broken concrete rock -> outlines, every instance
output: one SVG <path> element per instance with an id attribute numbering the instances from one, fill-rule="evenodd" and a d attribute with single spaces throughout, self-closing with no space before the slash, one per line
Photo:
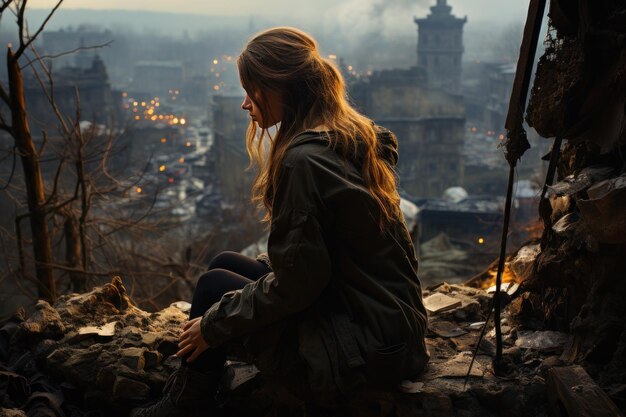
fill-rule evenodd
<path id="1" fill-rule="evenodd" d="M 57 340 L 62 338 L 65 331 L 65 327 L 58 312 L 50 304 L 43 300 L 38 300 L 35 313 L 26 321 L 21 324 L 22 329 L 33 339 L 53 339 Z"/>
<path id="2" fill-rule="evenodd" d="M 564 196 L 562 195 L 572 196 L 588 188 L 594 184 L 609 177 L 614 170 L 614 168 L 610 166 L 595 165 L 593 166 L 589 166 L 583 169 L 576 175 L 572 174 L 564 178 L 560 182 L 548 187 L 549 192 L 551 195 Z"/>
<path id="3" fill-rule="evenodd" d="M 118 361 L 119 363 L 124 365 L 134 371 L 140 371 L 144 369 L 145 365 L 145 361 L 144 354 L 146 350 L 145 348 L 141 348 L 131 347 L 131 348 L 120 349 L 121 358 Z"/>
<path id="4" fill-rule="evenodd" d="M 46 339 L 33 348 L 40 362 L 45 363 L 47 371 L 64 384 L 65 402 L 108 415 L 124 415 L 132 406 L 159 398 L 166 379 L 179 364 L 179 359 L 174 356 L 181 327 L 187 320 L 187 315 L 174 306 L 152 314 L 138 309 L 130 302 L 120 310 L 113 301 L 97 307 L 94 302 L 125 295 L 111 283 L 117 290 L 96 288 L 87 296 L 73 295 L 55 304 L 53 308 L 60 316 L 65 329 L 65 337 L 57 341 Z M 493 414 L 476 392 L 491 384 L 500 383 L 504 386 L 501 393 L 525 393 L 525 386 L 516 380 L 500 382 L 490 372 L 492 357 L 483 352 L 493 353 L 493 336 L 486 335 L 471 373 L 469 387 L 464 388 L 464 379 L 479 332 L 470 330 L 470 323 L 486 318 L 491 298 L 484 290 L 458 285 L 443 284 L 426 294 L 431 295 L 437 293 L 460 301 L 460 305 L 450 310 L 431 314 L 431 324 L 439 330 L 429 335 L 426 341 L 431 355 L 431 361 L 426 372 L 414 380 L 404 382 L 403 386 L 392 392 L 362 392 L 348 406 L 350 410 L 340 414 L 378 417 L 391 414 L 394 409 L 398 416 L 480 416 Z M 264 384 L 264 378 L 253 365 L 230 363 L 221 384 L 225 407 L 240 408 L 245 404 L 248 410 L 253 412 L 269 406 L 282 407 L 271 402 L 272 394 Z M 515 403 L 527 415 L 536 415 L 527 411 L 537 398 L 532 394 L 526 403 Z M 69 311 L 86 313 L 85 317 L 73 317 Z M 282 414 L 300 416 L 302 409 Z M 540 363 L 541 352 L 531 358 Z M 80 335 L 80 329 L 91 328 Z M 509 396 L 517 401 L 518 395 Z M 534 368 L 525 371 L 532 374 Z M 23 350 L 33 346 L 22 346 Z"/>
<path id="5" fill-rule="evenodd" d="M 46 371 L 67 386 L 74 387 L 71 397 L 78 397 L 77 402 L 103 410 L 108 410 L 116 415 L 122 415 L 133 405 L 161 392 L 166 379 L 177 365 L 178 359 L 170 356 L 177 351 L 178 335 L 189 316 L 179 308 L 172 306 L 153 314 L 137 308 L 127 294 L 120 280 L 117 276 L 110 283 L 84 294 L 75 294 L 60 297 L 53 307 L 42 300 L 38 303 L 36 312 L 27 320 L 13 325 L 20 337 L 5 338 L 0 333 L 0 341 L 10 341 L 11 345 L 4 350 L 8 352 L 26 350 L 36 356 L 37 363 L 44 364 Z M 0 360 L 10 360 L 9 355 L 3 355 Z M 38 392 L 29 393 L 31 397 Z M 0 406 L 9 405 L 2 402 Z"/>
<path id="6" fill-rule="evenodd" d="M 540 244 L 532 244 L 530 245 L 526 245 L 519 249 L 516 255 L 512 260 L 508 262 L 508 265 L 519 281 L 523 281 L 531 277 L 532 277 L 534 265 L 537 258 L 541 252 Z"/>
<path id="7" fill-rule="evenodd" d="M 430 320 L 428 325 L 428 329 L 435 334 L 443 338 L 450 338 L 460 336 L 467 333 L 466 331 L 460 328 L 457 324 L 447 320 Z"/>
<path id="8" fill-rule="evenodd" d="M 14 409 L 0 408 L 0 417 L 27 417 L 26 413 L 23 411 L 18 409 Z"/>
<path id="9" fill-rule="evenodd" d="M 523 331 L 519 332 L 515 345 L 521 348 L 532 349 L 542 351 L 549 351 L 558 349 L 563 347 L 569 339 L 569 335 L 561 332 L 553 331 Z"/>
<path id="10" fill-rule="evenodd" d="M 163 356 L 160 352 L 156 351 L 146 350 L 143 355 L 145 360 L 145 368 L 153 368 L 157 366 L 162 362 Z"/>
<path id="11" fill-rule="evenodd" d="M 112 392 L 115 399 L 145 399 L 149 397 L 150 391 L 150 387 L 146 384 L 140 381 L 123 376 L 117 376 L 113 385 Z"/>
<path id="12" fill-rule="evenodd" d="M 590 187 L 588 191 L 589 199 L 581 199 L 577 201 L 581 214 L 586 224 L 594 238 L 599 242 L 613 244 L 618 244 L 626 242 L 626 193 L 626 174 L 615 178 L 600 182 Z"/>
<path id="13" fill-rule="evenodd" d="M 120 278 L 114 276 L 112 282 L 96 288 L 90 292 L 83 294 L 74 294 L 62 296 L 58 299 L 54 306 L 65 323 L 70 325 L 71 331 L 87 325 L 96 326 L 100 326 L 109 322 L 106 318 L 122 314 L 126 317 L 125 325 L 127 321 L 134 321 L 140 324 L 149 314 L 146 312 L 137 308 L 128 296 Z"/>
<path id="14" fill-rule="evenodd" d="M 46 359 L 47 367 L 59 377 L 76 385 L 82 385 L 91 383 L 96 380 L 96 376 L 101 366 L 110 364 L 109 360 L 102 364 L 101 354 L 104 348 L 102 345 L 96 344 L 85 349 L 79 348 L 60 348 L 51 353 Z"/>

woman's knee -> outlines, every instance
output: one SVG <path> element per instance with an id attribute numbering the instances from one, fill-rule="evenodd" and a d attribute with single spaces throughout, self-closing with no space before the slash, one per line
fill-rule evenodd
<path id="1" fill-rule="evenodd" d="M 233 260 L 241 255 L 236 252 L 230 251 L 223 251 L 214 257 L 210 262 L 208 268 L 209 271 L 215 269 L 221 269 L 232 270 Z"/>
<path id="2" fill-rule="evenodd" d="M 220 268 L 216 268 L 208 271 L 201 275 L 197 281 L 194 293 L 212 294 L 215 293 L 222 294 L 229 291 L 242 288 L 248 283 L 252 281 L 229 270 Z"/>
<path id="3" fill-rule="evenodd" d="M 221 287 L 229 274 L 230 271 L 220 268 L 213 268 L 203 274 L 199 277 L 195 288 L 195 292 L 205 292 L 210 290 L 216 287 Z"/>
<path id="4" fill-rule="evenodd" d="M 196 283 L 195 289 L 195 293 L 202 289 L 210 285 L 210 280 L 211 282 L 214 276 L 214 271 L 210 270 L 210 271 L 206 272 L 199 277 Z"/>

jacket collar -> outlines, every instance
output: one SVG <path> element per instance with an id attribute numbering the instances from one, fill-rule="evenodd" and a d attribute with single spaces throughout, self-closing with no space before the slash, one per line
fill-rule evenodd
<path id="1" fill-rule="evenodd" d="M 386 129 L 381 127 L 377 127 L 377 137 L 380 143 L 379 151 L 379 155 L 391 165 L 396 166 L 398 162 L 398 146 L 397 139 L 393 133 Z M 321 131 L 306 130 L 297 135 L 288 146 L 288 149 L 309 143 L 315 143 L 327 146 L 329 145 L 328 135 L 334 134 L 334 131 Z M 362 155 L 361 151 L 356 153 Z M 357 162 L 359 159 L 357 156 Z"/>
<path id="2" fill-rule="evenodd" d="M 316 143 L 325 145 L 329 145 L 329 141 L 326 135 L 330 132 L 325 132 L 309 130 L 305 130 L 297 135 L 291 142 L 288 147 L 289 149 L 295 147 L 308 143 Z M 332 132 L 329 133 L 332 134 Z"/>

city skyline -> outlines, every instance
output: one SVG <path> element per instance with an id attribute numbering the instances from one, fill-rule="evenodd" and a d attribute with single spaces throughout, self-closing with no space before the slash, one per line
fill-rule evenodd
<path id="1" fill-rule="evenodd" d="M 420 15 L 428 13 L 428 8 L 434 4 L 436 0 L 340 0 L 319 0 L 314 3 L 300 0 L 274 0 L 262 2 L 255 0 L 233 0 L 229 2 L 208 2 L 201 0 L 185 0 L 177 3 L 173 8 L 172 3 L 164 0 L 136 0 L 131 3 L 123 0 L 65 0 L 60 8 L 65 9 L 124 10 L 201 14 L 219 16 L 247 16 L 282 17 L 289 16 L 302 20 L 324 19 L 338 14 L 353 13 L 369 13 L 383 9 L 398 12 Z M 504 1 L 490 0 L 448 0 L 448 4 L 453 7 L 454 13 L 459 16 L 469 16 L 475 21 L 499 20 L 504 21 L 518 21 L 524 18 L 527 8 L 527 3 L 513 0 Z M 52 0 L 30 0 L 29 5 L 33 8 L 51 8 L 56 2 Z"/>

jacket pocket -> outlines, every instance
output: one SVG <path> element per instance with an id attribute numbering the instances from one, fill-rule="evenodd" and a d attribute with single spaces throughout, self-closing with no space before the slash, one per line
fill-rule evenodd
<path id="1" fill-rule="evenodd" d="M 377 385 L 392 385 L 402 380 L 406 372 L 407 356 L 409 355 L 407 342 L 376 349 L 370 352 L 367 357 L 366 373 L 369 381 Z"/>

